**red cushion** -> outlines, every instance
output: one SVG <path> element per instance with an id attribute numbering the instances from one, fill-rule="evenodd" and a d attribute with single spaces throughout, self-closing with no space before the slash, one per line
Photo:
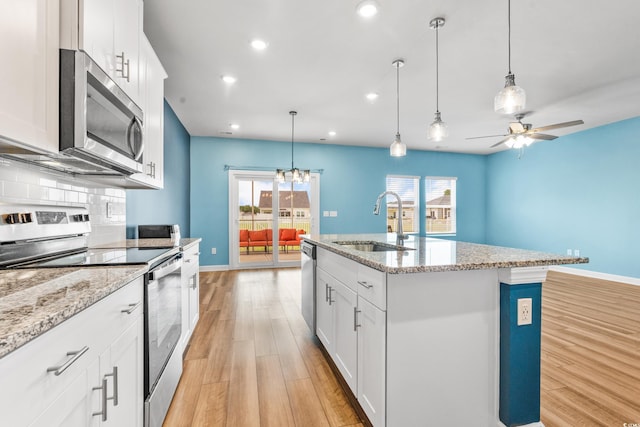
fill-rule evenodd
<path id="1" fill-rule="evenodd" d="M 291 228 L 285 228 L 280 230 L 283 232 L 281 233 L 280 240 L 286 241 L 291 240 L 295 240 L 296 238 L 296 230 Z"/>
<path id="2" fill-rule="evenodd" d="M 267 241 L 267 234 L 266 230 L 260 230 L 258 231 L 249 231 L 249 237 L 251 241 Z"/>
<path id="3" fill-rule="evenodd" d="M 247 242 L 249 239 L 249 230 L 243 229 L 242 228 L 239 232 L 239 238 L 240 242 Z"/>
<path id="4" fill-rule="evenodd" d="M 270 241 L 272 241 L 272 238 L 273 230 L 269 228 L 270 229 L 266 229 L 267 240 Z"/>

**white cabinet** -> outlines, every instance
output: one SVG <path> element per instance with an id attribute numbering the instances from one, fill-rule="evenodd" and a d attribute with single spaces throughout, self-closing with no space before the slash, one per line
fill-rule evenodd
<path id="1" fill-rule="evenodd" d="M 0 40 L 0 56 L 6 60 L 0 71 L 0 140 L 0 149 L 5 152 L 58 152 L 59 146 L 58 142 L 59 56 L 59 5 L 57 1 L 43 0 L 0 0 L 0 26 L 2 33 Z"/>
<path id="2" fill-rule="evenodd" d="M 144 128 L 144 151 L 143 158 L 145 172 L 132 175 L 130 179 L 139 182 L 145 186 L 158 189 L 163 188 L 164 182 L 164 82 L 167 75 L 162 65 L 147 38 L 143 34 L 141 46 L 140 64 L 141 106 L 144 112 L 143 122 Z"/>
<path id="3" fill-rule="evenodd" d="M 357 363 L 358 369 L 357 375 L 358 379 L 357 396 L 358 401 L 369 419 L 374 426 L 385 426 L 386 360 L 386 312 L 378 308 L 362 297 L 358 295 L 358 359 Z"/>
<path id="4" fill-rule="evenodd" d="M 186 249 L 183 254 L 183 265 L 181 274 L 182 286 L 182 324 L 181 341 L 182 349 L 185 350 L 196 326 L 199 318 L 199 244 L 196 244 Z"/>
<path id="5" fill-rule="evenodd" d="M 373 425 L 377 427 L 386 424 L 386 274 L 362 265 L 318 247 L 318 266 L 316 272 L 316 334 L 322 343 Z"/>
<path id="6" fill-rule="evenodd" d="M 84 50 L 127 94 L 136 103 L 140 103 L 139 67 L 140 63 L 140 40 L 142 32 L 143 4 L 141 0 L 61 0 L 61 16 L 60 43 L 62 48 Z"/>
<path id="7" fill-rule="evenodd" d="M 142 410 L 143 384 L 143 282 L 141 277 L 69 319 L 20 348 L 0 359 L 0 376 L 2 383 L 0 390 L 0 420 L 2 425 L 65 426 L 122 426 L 142 427 L 143 418 Z M 106 416 L 93 414 L 106 411 Z"/>

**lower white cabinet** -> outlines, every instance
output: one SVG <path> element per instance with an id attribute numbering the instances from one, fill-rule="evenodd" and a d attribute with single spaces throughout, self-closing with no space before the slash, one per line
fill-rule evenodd
<path id="1" fill-rule="evenodd" d="M 181 276 L 182 284 L 182 327 L 180 343 L 184 352 L 199 319 L 199 244 L 196 244 L 186 249 L 183 254 L 183 264 Z"/>
<path id="2" fill-rule="evenodd" d="M 0 425 L 23 426 L 121 426 L 142 427 L 143 417 L 143 280 L 141 276 L 97 303 L 79 313 L 15 351 L 0 359 L 0 376 L 2 383 L 0 390 Z"/>
<path id="3" fill-rule="evenodd" d="M 333 270 L 331 263 L 323 262 L 323 267 L 332 270 L 332 274 L 318 266 L 316 270 L 316 334 L 322 343 L 374 427 L 385 426 L 386 419 L 386 312 L 375 305 L 369 298 L 379 302 L 381 294 L 385 294 L 386 286 L 383 279 L 378 280 L 376 293 L 372 293 L 371 281 L 356 280 L 357 265 L 354 261 L 352 266 L 345 265 Z M 339 262 L 343 264 L 353 262 L 344 259 Z M 323 251 L 319 250 L 319 262 Z M 348 271 L 347 275 L 341 273 Z"/>

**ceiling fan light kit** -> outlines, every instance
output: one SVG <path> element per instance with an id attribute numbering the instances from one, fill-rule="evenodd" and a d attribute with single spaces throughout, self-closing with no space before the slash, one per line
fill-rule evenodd
<path id="1" fill-rule="evenodd" d="M 443 27 L 445 23 L 445 19 L 441 17 L 437 17 L 430 21 L 430 28 L 435 30 L 436 36 L 436 107 L 435 118 L 429 127 L 428 134 L 428 138 L 433 141 L 437 142 L 441 141 L 448 136 L 448 129 L 446 123 L 442 121 L 441 114 L 439 110 L 439 42 L 438 38 L 439 28 Z"/>
<path id="2" fill-rule="evenodd" d="M 397 103 L 397 131 L 393 142 L 390 147 L 390 155 L 393 157 L 401 157 L 406 156 L 406 145 L 401 141 L 400 130 L 400 112 L 399 89 L 399 69 L 404 66 L 404 60 L 400 59 L 397 59 L 392 62 L 392 64 L 396 69 L 396 75 Z"/>
<path id="3" fill-rule="evenodd" d="M 494 108 L 495 112 L 503 114 L 512 114 L 520 112 L 524 110 L 526 106 L 526 95 L 525 90 L 515 84 L 515 77 L 511 70 L 511 0 L 508 0 L 508 73 L 505 77 L 505 84 L 504 88 L 500 90 L 494 99 Z"/>

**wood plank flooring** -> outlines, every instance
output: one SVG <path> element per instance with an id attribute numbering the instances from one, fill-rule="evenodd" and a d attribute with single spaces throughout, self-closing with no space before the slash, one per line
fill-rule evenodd
<path id="1" fill-rule="evenodd" d="M 267 269 L 200 273 L 201 318 L 185 354 L 184 372 L 165 422 L 165 426 L 302 426 L 361 427 L 365 426 L 351 405 L 300 314 L 300 269 Z M 549 272 L 543 291 L 541 417 L 545 427 L 584 426 L 621 426 L 640 422 L 640 287 L 553 272 Z"/>
<path id="2" fill-rule="evenodd" d="M 200 319 L 185 355 L 185 369 L 164 424 L 165 427 L 183 426 L 232 426 L 293 427 L 297 426 L 364 427 L 321 352 L 316 341 L 300 314 L 300 269 L 292 268 L 200 273 Z"/>

